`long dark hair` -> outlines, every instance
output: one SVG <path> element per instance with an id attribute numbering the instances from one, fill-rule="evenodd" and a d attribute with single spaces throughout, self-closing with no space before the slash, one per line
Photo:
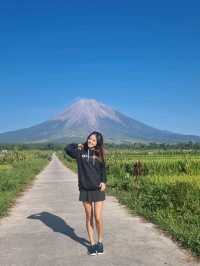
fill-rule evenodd
<path id="1" fill-rule="evenodd" d="M 104 163 L 105 161 L 105 155 L 107 152 L 107 151 L 104 146 L 104 142 L 102 133 L 101 133 L 97 131 L 94 131 L 92 132 L 88 135 L 86 140 L 83 144 L 83 147 L 86 151 L 89 147 L 88 146 L 88 139 L 89 139 L 91 135 L 95 135 L 96 137 L 97 143 L 95 147 L 94 148 L 95 155 L 97 159 Z"/>

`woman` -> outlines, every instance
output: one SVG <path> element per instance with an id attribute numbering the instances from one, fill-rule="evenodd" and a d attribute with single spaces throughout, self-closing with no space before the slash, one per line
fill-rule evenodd
<path id="1" fill-rule="evenodd" d="M 86 226 L 90 242 L 90 245 L 88 249 L 88 255 L 104 254 L 103 241 L 103 224 L 102 213 L 103 205 L 105 198 L 105 192 L 107 179 L 106 175 L 105 166 L 105 151 L 104 146 L 103 137 L 101 133 L 96 131 L 92 131 L 86 139 L 85 143 L 81 144 L 72 143 L 67 145 L 64 149 L 66 153 L 77 161 L 78 171 L 78 185 L 80 194 L 79 195 L 79 201 L 82 201 L 84 208 L 86 216 Z M 95 222 L 98 233 L 98 241 L 99 242 L 95 243 L 94 236 L 94 230 L 93 217 L 95 217 Z"/>

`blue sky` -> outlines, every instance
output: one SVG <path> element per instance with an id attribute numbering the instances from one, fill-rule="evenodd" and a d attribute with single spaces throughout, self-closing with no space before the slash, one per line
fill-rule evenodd
<path id="1" fill-rule="evenodd" d="M 200 98 L 200 3 L 196 1 L 107 1 L 23 1 L 8 1 L 0 4 L 0 96 L 0 132 L 8 131 L 31 126 L 44 121 L 59 113 L 76 99 L 85 98 L 94 98 L 142 122 L 155 127 L 185 134 L 193 134 L 200 135 L 200 110 L 199 106 Z"/>

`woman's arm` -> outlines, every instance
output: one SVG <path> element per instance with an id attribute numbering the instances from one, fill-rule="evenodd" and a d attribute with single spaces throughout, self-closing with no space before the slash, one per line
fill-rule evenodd
<path id="1" fill-rule="evenodd" d="M 107 180 L 106 172 L 105 163 L 106 162 L 102 162 L 101 165 L 101 169 L 100 167 L 101 171 L 101 181 L 106 184 Z"/>
<path id="2" fill-rule="evenodd" d="M 71 143 L 67 145 L 64 149 L 65 152 L 71 157 L 75 159 L 77 159 L 78 153 L 78 144 L 76 143 Z"/>
<path id="3" fill-rule="evenodd" d="M 105 164 L 103 161 L 101 164 L 100 170 L 101 174 L 100 172 L 101 176 L 101 182 L 99 186 L 100 187 L 100 191 L 105 191 L 106 187 L 107 180 L 106 173 Z"/>

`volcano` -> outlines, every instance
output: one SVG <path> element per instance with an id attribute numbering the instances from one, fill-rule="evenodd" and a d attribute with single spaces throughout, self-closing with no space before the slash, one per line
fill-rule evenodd
<path id="1" fill-rule="evenodd" d="M 103 134 L 105 142 L 116 143 L 140 142 L 147 143 L 151 142 L 162 143 L 174 143 L 191 141 L 196 142 L 200 142 L 200 136 L 180 134 L 178 133 L 158 129 L 145 124 L 114 109 L 95 99 L 88 99 L 84 98 L 74 102 L 61 113 L 46 121 L 28 128 L 2 133 L 0 135 L 0 143 L 44 143 L 48 142 L 57 143 L 80 142 L 84 141 L 89 133 L 95 130 L 99 131 Z"/>

